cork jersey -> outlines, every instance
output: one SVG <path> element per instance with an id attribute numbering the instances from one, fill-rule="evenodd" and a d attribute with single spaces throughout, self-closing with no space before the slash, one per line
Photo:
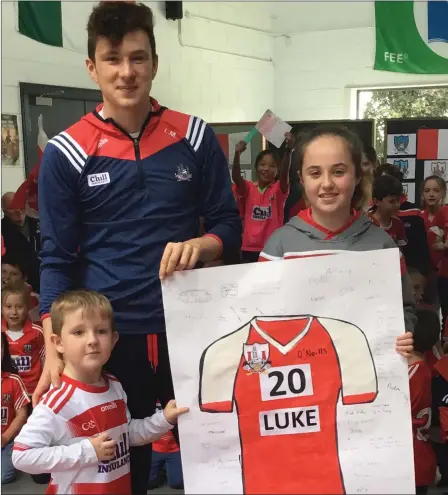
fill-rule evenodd
<path id="1" fill-rule="evenodd" d="M 365 336 L 358 327 L 343 321 L 306 315 L 287 317 L 256 317 L 239 329 L 214 342 L 204 352 L 201 359 L 199 401 L 200 409 L 205 412 L 232 412 L 235 406 L 238 417 L 241 448 L 244 493 L 345 494 L 338 454 L 336 408 L 340 394 L 344 405 L 372 402 L 377 396 L 377 379 L 371 352 Z"/>
<path id="2" fill-rule="evenodd" d="M 43 368 L 43 364 L 45 353 L 45 345 L 43 331 L 39 325 L 34 324 L 31 320 L 27 320 L 22 331 L 18 332 L 5 330 L 8 341 L 11 356 L 15 366 L 26 387 L 27 393 L 31 395 L 34 391 L 40 378 Z"/>
<path id="3" fill-rule="evenodd" d="M 51 473 L 51 480 L 46 493 L 55 494 L 131 494 L 130 473 L 130 446 L 148 443 L 160 437 L 173 427 L 165 419 L 161 411 L 148 418 L 137 420 L 131 420 L 126 403 L 126 395 L 120 383 L 113 376 L 105 375 L 105 386 L 88 385 L 64 376 L 60 389 L 52 388 L 42 399 L 15 440 L 12 459 L 16 468 L 30 474 Z M 88 438 L 105 431 L 109 432 L 110 439 L 116 440 L 116 456 L 110 461 L 99 461 L 94 448 Z"/>
<path id="4" fill-rule="evenodd" d="M 1 434 L 5 433 L 15 418 L 17 410 L 26 405 L 30 402 L 27 395 L 25 387 L 19 376 L 3 371 L 1 373 Z"/>

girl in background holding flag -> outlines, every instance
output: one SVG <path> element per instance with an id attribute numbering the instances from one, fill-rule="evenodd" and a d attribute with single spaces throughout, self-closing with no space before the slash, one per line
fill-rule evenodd
<path id="1" fill-rule="evenodd" d="M 284 224 L 284 211 L 285 203 L 289 193 L 289 176 L 290 156 L 294 147 L 295 139 L 291 133 L 285 133 L 287 147 L 279 170 L 275 152 L 271 150 L 265 150 L 259 153 L 255 162 L 255 168 L 257 176 L 257 182 L 252 182 L 244 179 L 241 174 L 240 163 L 241 154 L 246 150 L 247 145 L 245 141 L 238 142 L 235 148 L 235 154 L 232 169 L 232 179 L 234 183 L 240 212 L 244 212 L 242 250 L 242 263 L 256 262 L 265 243 L 272 233 Z"/>

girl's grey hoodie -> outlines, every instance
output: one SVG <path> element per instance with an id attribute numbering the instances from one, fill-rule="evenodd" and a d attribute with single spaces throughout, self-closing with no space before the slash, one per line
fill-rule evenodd
<path id="1" fill-rule="evenodd" d="M 265 261 L 277 260 L 297 257 L 294 253 L 325 250 L 365 251 L 392 248 L 398 248 L 392 238 L 382 229 L 374 225 L 366 216 L 362 215 L 343 231 L 329 238 L 326 233 L 306 221 L 306 215 L 292 217 L 287 224 L 274 232 L 268 240 L 259 258 Z M 413 332 L 416 321 L 414 306 L 414 300 L 409 275 L 405 272 L 402 278 L 402 291 L 405 321 L 405 327 L 407 331 Z"/>

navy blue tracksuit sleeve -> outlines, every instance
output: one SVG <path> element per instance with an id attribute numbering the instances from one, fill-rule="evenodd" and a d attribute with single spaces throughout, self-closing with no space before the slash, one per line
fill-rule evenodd
<path id="1" fill-rule="evenodd" d="M 241 244 L 242 227 L 239 212 L 231 188 L 231 183 L 228 162 L 212 128 L 207 124 L 201 145 L 198 150 L 198 159 L 202 166 L 202 182 L 200 188 L 200 216 L 205 217 L 204 226 L 205 232 L 219 237 L 223 244 L 223 248 L 226 252 L 239 248 Z"/>
<path id="2" fill-rule="evenodd" d="M 41 235 L 41 270 L 40 293 L 40 315 L 49 313 L 52 302 L 60 294 L 73 288 L 73 284 L 79 243 L 80 228 L 77 193 L 79 174 L 66 158 L 50 141 L 45 148 L 38 176 L 38 201 Z"/>

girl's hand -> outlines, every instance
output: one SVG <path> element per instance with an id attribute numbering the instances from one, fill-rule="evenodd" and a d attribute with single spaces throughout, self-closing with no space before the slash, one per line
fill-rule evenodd
<path id="1" fill-rule="evenodd" d="M 236 144 L 235 149 L 235 153 L 240 154 L 242 154 L 247 148 L 247 143 L 246 145 L 245 141 L 240 141 Z"/>
<path id="2" fill-rule="evenodd" d="M 414 350 L 413 343 L 413 336 L 411 332 L 407 332 L 396 337 L 396 352 L 403 356 L 403 357 L 407 358 L 411 356 Z"/>
<path id="3" fill-rule="evenodd" d="M 285 139 L 287 148 L 290 150 L 291 150 L 294 148 L 295 144 L 295 137 L 292 133 L 288 132 L 286 132 L 285 135 Z"/>
<path id="4" fill-rule="evenodd" d="M 177 407 L 176 402 L 175 400 L 170 400 L 165 407 L 163 411 L 164 416 L 167 422 L 173 425 L 177 425 L 177 420 L 180 415 L 187 413 L 189 409 L 185 407 Z"/>

